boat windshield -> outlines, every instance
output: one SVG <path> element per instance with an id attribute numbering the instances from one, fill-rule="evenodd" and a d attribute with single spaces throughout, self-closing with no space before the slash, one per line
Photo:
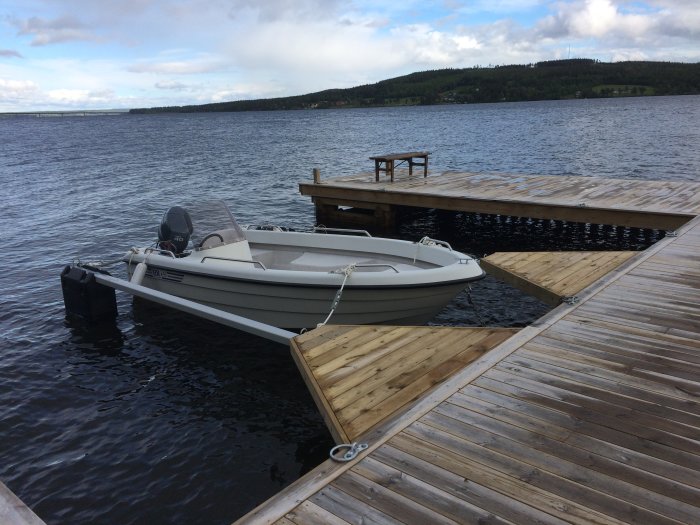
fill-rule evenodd
<path id="1" fill-rule="evenodd" d="M 223 200 L 211 200 L 198 202 L 185 206 L 191 217 L 193 226 L 192 241 L 195 246 L 199 246 L 203 240 L 215 232 L 224 244 L 237 242 L 245 239 L 245 235 L 242 229 L 237 223 L 229 208 Z"/>

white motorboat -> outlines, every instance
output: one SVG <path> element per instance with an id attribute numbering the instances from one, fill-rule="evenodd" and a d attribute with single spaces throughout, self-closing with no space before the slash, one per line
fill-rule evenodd
<path id="1" fill-rule="evenodd" d="M 131 280 L 147 287 L 214 307 L 281 328 L 308 328 L 326 322 L 334 324 L 422 324 L 429 321 L 456 295 L 472 281 L 482 278 L 484 273 L 474 258 L 454 250 L 446 243 L 426 238 L 418 242 L 372 237 L 364 231 L 322 229 L 312 232 L 285 231 L 277 227 L 239 227 L 226 207 L 223 215 L 227 223 L 213 226 L 210 219 L 192 219 L 189 211 L 177 206 L 167 211 L 159 228 L 159 241 L 150 247 L 134 248 L 124 256 Z M 193 231 L 208 232 L 202 238 L 190 240 Z"/>

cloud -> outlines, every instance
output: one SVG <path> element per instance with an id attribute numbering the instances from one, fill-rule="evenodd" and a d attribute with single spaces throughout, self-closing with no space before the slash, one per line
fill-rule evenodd
<path id="1" fill-rule="evenodd" d="M 694 41 L 696 46 L 700 49 L 700 11 L 696 0 L 662 0 L 657 2 L 659 10 L 656 28 L 659 34 L 675 38 L 686 38 Z"/>
<path id="2" fill-rule="evenodd" d="M 115 94 L 112 90 L 108 89 L 93 91 L 78 89 L 56 89 L 51 90 L 46 93 L 51 103 L 76 107 L 92 107 L 95 105 L 104 105 L 114 100 Z"/>
<path id="3" fill-rule="evenodd" d="M 338 11 L 348 3 L 340 0 L 266 0 L 262 2 L 258 0 L 234 0 L 228 3 L 228 16 L 233 19 L 253 15 L 259 22 L 266 23 L 282 20 L 322 20 L 332 18 Z"/>
<path id="4" fill-rule="evenodd" d="M 151 96 L 155 91 L 152 87 L 153 80 L 147 77 L 124 74 L 124 64 L 104 59 L 76 59 L 50 58 L 38 59 L 31 56 L 22 61 L 3 64 L 0 60 L 0 111 L 52 110 L 61 108 L 80 109 L 131 108 L 139 95 Z"/>
<path id="5" fill-rule="evenodd" d="M 143 60 L 128 66 L 127 71 L 134 73 L 148 73 L 174 75 L 190 75 L 215 72 L 224 69 L 226 66 L 225 61 L 209 56 L 190 58 L 186 58 L 178 60 L 156 59 Z"/>
<path id="6" fill-rule="evenodd" d="M 168 81 L 160 81 L 155 83 L 155 87 L 159 89 L 166 90 L 170 90 L 181 91 L 186 90 L 190 88 L 190 86 L 174 80 Z"/>
<path id="7" fill-rule="evenodd" d="M 697 39 L 700 35 L 700 16 L 696 7 L 691 9 L 691 2 L 676 2 L 660 1 L 643 4 L 629 4 L 625 2 L 609 0 L 586 0 L 558 4 L 558 8 L 556 13 L 543 19 L 538 26 L 540 36 L 548 38 L 560 38 L 571 37 L 575 38 L 620 39 L 643 42 L 662 34 L 672 37 L 679 27 L 684 27 L 687 36 L 693 36 Z"/>
<path id="8" fill-rule="evenodd" d="M 578 0 L 573 2 L 564 2 L 557 4 L 555 13 L 542 19 L 537 26 L 533 36 L 534 41 L 566 42 L 573 45 L 588 57 L 603 56 L 607 59 L 618 60 L 667 60 L 696 61 L 700 59 L 700 11 L 695 0 L 653 0 L 643 3 L 633 3 L 620 0 Z"/>
<path id="9" fill-rule="evenodd" d="M 473 34 L 457 34 L 439 31 L 426 24 L 417 24 L 394 29 L 390 35 L 397 40 L 398 47 L 402 48 L 406 62 L 420 64 L 425 66 L 442 67 L 452 66 L 462 61 L 468 53 L 479 49 L 483 46 Z"/>
<path id="10" fill-rule="evenodd" d="M 272 84 L 258 83 L 237 83 L 235 86 L 216 90 L 209 93 L 201 92 L 200 99 L 207 99 L 208 102 L 221 102 L 235 100 L 260 98 L 264 96 L 274 96 L 279 93 L 280 86 Z"/>
<path id="11" fill-rule="evenodd" d="M 385 28 L 371 17 L 345 17 L 336 20 L 287 21 L 282 20 L 244 28 L 228 41 L 222 53 L 230 59 L 233 68 L 260 76 L 267 72 L 277 78 L 294 79 L 293 85 L 306 85 L 306 90 L 356 85 L 359 78 L 379 80 L 417 68 L 431 68 L 453 66 L 460 63 L 469 53 L 479 50 L 482 45 L 475 33 L 466 30 L 458 32 L 440 31 L 427 24 L 397 25 Z M 328 85 L 330 78 L 344 80 L 335 85 Z"/>
<path id="12" fill-rule="evenodd" d="M 354 71 L 378 65 L 385 66 L 396 63 L 396 50 L 392 49 L 389 42 L 382 42 L 373 37 L 373 32 L 368 28 L 354 24 L 327 22 L 299 22 L 281 20 L 258 26 L 241 28 L 240 32 L 228 40 L 225 51 L 230 60 L 239 67 L 253 70 L 266 69 L 278 69 L 285 73 L 293 71 L 303 74 L 344 71 Z"/>
<path id="13" fill-rule="evenodd" d="M 26 80 L 13 80 L 0 78 L 0 108 L 6 108 L 21 107 L 27 103 L 35 100 L 36 95 L 39 93 L 39 88 L 34 82 Z"/>
<path id="14" fill-rule="evenodd" d="M 556 13 L 543 19 L 538 25 L 540 36 L 547 38 L 580 37 L 596 34 L 600 36 L 601 32 L 609 30 L 612 22 L 618 13 L 608 0 L 586 0 L 585 2 L 561 3 Z"/>
<path id="15" fill-rule="evenodd" d="M 8 49 L 0 49 L 0 57 L 19 58 L 23 58 L 21 54 L 18 52 L 14 50 Z"/>
<path id="16" fill-rule="evenodd" d="M 18 28 L 18 35 L 33 35 L 31 46 L 42 46 L 73 41 L 99 41 L 98 37 L 89 32 L 84 24 L 76 18 L 71 16 L 64 16 L 50 20 L 43 19 L 35 16 L 22 21 L 16 21 L 15 24 Z"/>

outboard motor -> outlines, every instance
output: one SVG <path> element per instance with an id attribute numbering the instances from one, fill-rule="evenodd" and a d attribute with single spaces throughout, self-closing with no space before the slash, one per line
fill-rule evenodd
<path id="1" fill-rule="evenodd" d="M 179 206 L 174 206 L 167 210 L 163 217 L 158 231 L 159 247 L 165 249 L 172 251 L 176 254 L 182 253 L 187 247 L 191 235 L 193 231 L 192 221 L 187 210 Z"/>

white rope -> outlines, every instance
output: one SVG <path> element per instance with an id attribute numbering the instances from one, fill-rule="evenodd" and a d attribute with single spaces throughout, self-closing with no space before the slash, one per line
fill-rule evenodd
<path id="1" fill-rule="evenodd" d="M 415 264 L 419 254 L 420 248 L 421 245 L 425 245 L 427 246 L 434 245 L 434 243 L 430 242 L 431 240 L 428 236 L 424 236 L 424 237 L 414 243 L 416 246 L 416 248 L 413 260 L 413 264 Z"/>
<path id="2" fill-rule="evenodd" d="M 104 268 L 108 268 L 113 266 L 123 261 L 123 257 L 118 257 L 120 258 L 109 260 L 105 260 L 83 261 L 78 258 L 73 259 L 72 264 L 77 267 L 84 268 L 89 270 L 108 273 Z M 132 254 L 135 248 L 131 248 Z"/>
<path id="3" fill-rule="evenodd" d="M 127 265 L 127 272 L 129 275 L 129 279 L 131 276 L 131 269 L 133 257 L 137 252 L 137 250 L 133 247 L 132 247 L 129 252 L 129 257 Z"/>
<path id="4" fill-rule="evenodd" d="M 416 245 L 416 249 L 415 254 L 413 260 L 414 265 L 418 256 L 421 245 L 426 246 L 441 246 L 446 248 L 452 251 L 452 247 L 448 242 L 430 238 L 429 236 L 425 236 L 414 243 Z"/>
<path id="5" fill-rule="evenodd" d="M 316 328 L 326 325 L 331 318 L 335 311 L 341 299 L 344 287 L 348 279 L 352 274 L 356 267 L 356 262 L 336 271 L 332 273 L 344 274 L 344 278 L 340 288 L 339 289 L 336 294 L 330 311 L 327 317 L 323 322 L 318 324 Z"/>
<path id="6" fill-rule="evenodd" d="M 441 246 L 446 248 L 452 251 L 452 247 L 448 242 L 436 239 L 431 238 L 427 236 L 425 236 L 415 243 L 419 245 L 434 246 Z"/>
<path id="7" fill-rule="evenodd" d="M 131 247 L 129 251 L 130 253 L 127 265 L 127 272 L 129 280 L 130 280 L 133 274 L 132 268 L 131 270 L 132 264 L 133 256 L 138 253 L 138 249 L 134 247 Z"/>

